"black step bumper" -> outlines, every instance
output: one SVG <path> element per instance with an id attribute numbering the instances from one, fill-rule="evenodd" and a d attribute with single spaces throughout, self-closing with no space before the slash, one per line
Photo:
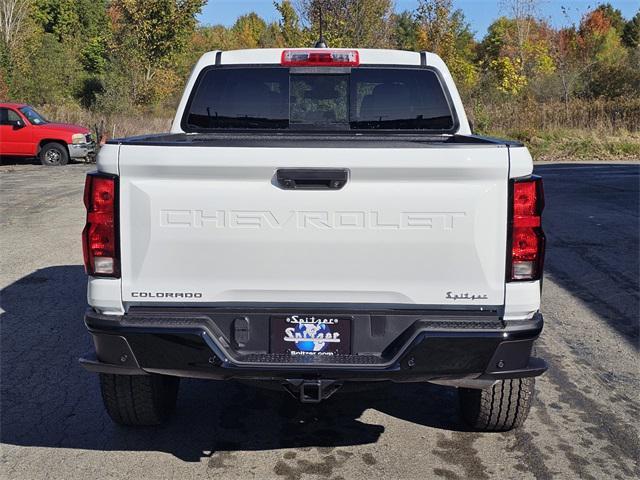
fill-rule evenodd
<path id="1" fill-rule="evenodd" d="M 537 313 L 531 320 L 512 322 L 501 321 L 495 312 L 446 312 L 338 310 L 340 314 L 353 315 L 352 354 L 329 357 L 293 357 L 269 354 L 269 315 L 289 313 L 281 309 L 221 309 L 157 309 L 133 310 L 122 316 L 102 315 L 90 310 L 85 314 L 85 322 L 93 338 L 96 352 L 80 360 L 83 367 L 92 372 L 135 375 L 160 374 L 196 378 L 288 381 L 292 379 L 350 381 L 380 381 L 411 382 L 438 381 L 464 385 L 475 381 L 479 384 L 507 378 L 535 377 L 545 372 L 548 366 L 542 359 L 531 357 L 532 346 L 543 328 L 543 316 Z M 238 318 L 245 320 L 240 337 L 235 326 Z M 249 332 L 245 332 L 247 322 L 250 326 Z"/>

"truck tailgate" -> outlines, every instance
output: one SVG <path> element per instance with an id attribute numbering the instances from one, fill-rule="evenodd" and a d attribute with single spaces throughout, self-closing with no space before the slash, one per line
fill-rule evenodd
<path id="1" fill-rule="evenodd" d="M 124 145 L 120 146 L 120 223 L 123 301 L 129 304 L 241 302 L 369 303 L 415 306 L 459 305 L 494 306 L 504 303 L 508 189 L 508 150 L 505 146 L 436 145 L 413 148 L 231 148 L 223 147 Z M 346 169 L 349 178 L 344 188 L 325 190 L 288 190 L 277 185 L 276 170 L 283 168 Z"/>

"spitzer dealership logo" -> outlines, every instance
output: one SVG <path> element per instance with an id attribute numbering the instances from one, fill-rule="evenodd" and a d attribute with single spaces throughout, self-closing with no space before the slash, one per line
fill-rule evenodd
<path id="1" fill-rule="evenodd" d="M 343 229 L 356 230 L 360 229 L 381 230 L 403 230 L 414 229 L 453 230 L 467 214 L 463 212 L 434 212 L 418 211 L 384 212 L 376 210 L 364 211 L 314 211 L 292 210 L 285 212 L 279 212 L 268 210 L 183 210 L 161 209 L 160 214 L 160 226 L 171 228 L 191 228 L 195 229 L 208 228 L 253 229 L 283 229 L 287 228 L 328 230 Z"/>
<path id="2" fill-rule="evenodd" d="M 341 343 L 340 332 L 333 332 L 331 327 L 338 323 L 340 319 L 332 318 L 325 318 L 307 317 L 301 318 L 295 315 L 286 318 L 286 323 L 293 325 L 285 329 L 284 341 L 294 343 L 298 351 L 303 352 L 323 352 L 330 343 Z"/>

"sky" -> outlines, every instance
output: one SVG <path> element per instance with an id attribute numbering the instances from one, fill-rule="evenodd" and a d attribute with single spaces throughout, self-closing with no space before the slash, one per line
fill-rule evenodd
<path id="1" fill-rule="evenodd" d="M 222 24 L 228 26 L 232 25 L 238 16 L 254 11 L 268 21 L 278 20 L 278 15 L 271 0 L 209 0 L 198 19 L 203 24 Z M 578 23 L 583 13 L 601 2 L 597 0 L 542 0 L 540 10 L 541 16 L 549 21 L 553 27 L 558 27 L 574 23 Z M 484 36 L 489 25 L 502 14 L 499 0 L 454 0 L 454 6 L 464 12 L 467 21 L 478 38 Z M 640 0 L 608 0 L 614 7 L 620 9 L 625 17 L 629 19 L 635 15 L 640 7 Z M 413 10 L 417 4 L 417 0 L 395 0 L 396 11 Z M 562 9 L 564 5 L 569 18 L 564 15 Z"/>

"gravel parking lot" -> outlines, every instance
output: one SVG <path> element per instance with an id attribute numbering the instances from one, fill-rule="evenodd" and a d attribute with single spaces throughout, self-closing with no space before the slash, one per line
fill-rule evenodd
<path id="1" fill-rule="evenodd" d="M 350 395 L 340 393 L 318 406 L 299 404 L 281 392 L 256 390 L 244 385 L 191 380 L 182 382 L 177 415 L 162 428 L 129 429 L 113 425 L 103 410 L 96 378 L 81 369 L 76 359 L 92 347 L 81 318 L 86 304 L 80 235 L 84 220 L 82 194 L 85 172 L 92 167 L 79 164 L 56 169 L 32 165 L 0 165 L 0 228 L 1 442 L 0 477 L 14 479 L 160 478 L 295 479 L 537 478 L 628 479 L 639 475 L 640 378 L 638 352 L 639 284 L 639 197 L 640 164 L 549 164 L 536 167 L 544 177 L 547 202 L 545 222 L 548 244 L 543 304 L 546 326 L 537 351 L 550 362 L 549 372 L 539 379 L 533 410 L 523 430 L 498 434 L 470 433 L 458 417 L 455 389 L 431 385 L 390 385 Z"/>

